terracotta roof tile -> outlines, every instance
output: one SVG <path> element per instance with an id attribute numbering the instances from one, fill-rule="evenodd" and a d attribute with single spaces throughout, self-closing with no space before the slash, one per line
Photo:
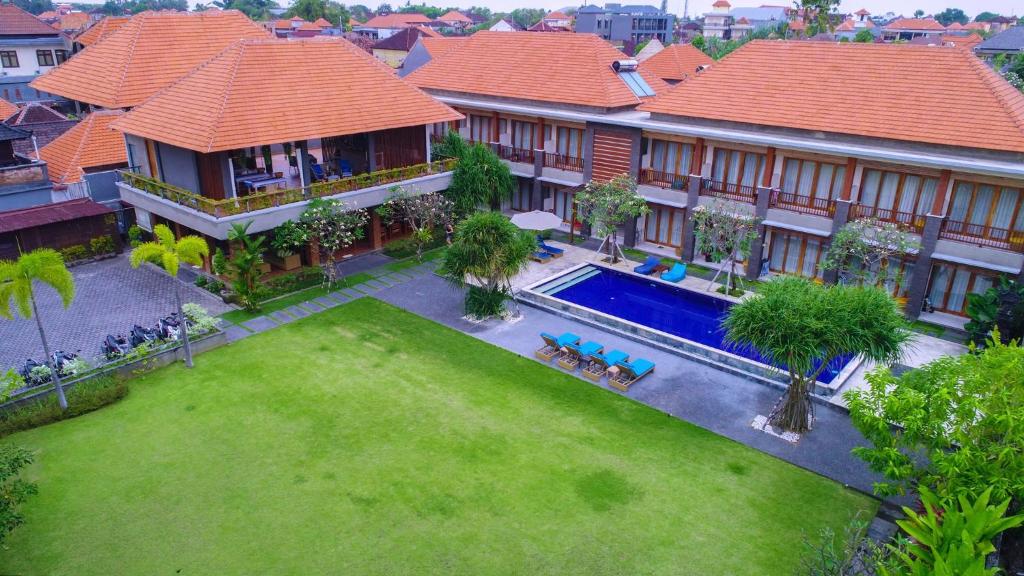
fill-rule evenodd
<path id="1" fill-rule="evenodd" d="M 243 38 L 266 38 L 270 34 L 240 12 L 232 10 L 222 11 L 211 10 L 197 13 L 166 12 L 144 12 L 137 15 L 101 42 L 87 48 L 68 61 L 34 80 L 30 85 L 36 89 L 106 108 L 121 108 L 134 106 L 181 77 L 201 63 L 216 55 L 231 43 Z"/>
<path id="2" fill-rule="evenodd" d="M 862 8 L 857 11 L 853 14 L 860 16 L 866 16 L 870 15 L 870 12 L 863 8 Z"/>
<path id="3" fill-rule="evenodd" d="M 320 31 L 322 27 L 314 23 L 306 22 L 302 22 L 295 30 L 314 31 Z"/>
<path id="4" fill-rule="evenodd" d="M 77 35 L 75 41 L 84 46 L 89 46 L 105 38 L 125 25 L 131 18 L 127 16 L 107 16 Z"/>
<path id="5" fill-rule="evenodd" d="M 121 133 L 111 128 L 111 123 L 125 114 L 119 110 L 93 112 L 75 126 L 39 150 L 40 158 L 47 162 L 51 181 L 58 184 L 68 184 L 81 181 L 83 177 L 85 168 L 127 164 L 127 157 L 124 138 Z"/>
<path id="6" fill-rule="evenodd" d="M 447 22 L 455 22 L 472 23 L 471 19 L 460 12 L 456 10 L 452 10 L 437 18 L 437 20 Z"/>
<path id="7" fill-rule="evenodd" d="M 18 106 L 4 99 L 0 98 L 0 118 L 6 119 L 18 113 L 19 109 L 20 110 Z"/>
<path id="8" fill-rule="evenodd" d="M 181 80 L 131 111 L 114 125 L 118 130 L 201 152 L 218 151 L 320 137 L 352 134 L 461 119 L 461 115 L 395 76 L 389 68 L 345 39 L 319 37 L 299 40 L 247 40 L 236 43 Z M 317 62 L 316 68 L 297 66 L 296 62 Z"/>
<path id="9" fill-rule="evenodd" d="M 834 29 L 837 32 L 847 32 L 857 30 L 857 21 L 853 19 L 847 19 Z M 863 21 L 863 29 L 874 29 L 874 23 L 870 20 Z"/>
<path id="10" fill-rule="evenodd" d="M 633 107 L 642 102 L 611 68 L 612 61 L 628 59 L 624 54 L 597 36 L 590 34 L 535 34 L 480 31 L 472 35 L 461 45 L 409 74 L 405 79 L 422 88 L 443 91 L 533 101 L 562 103 L 605 108 Z M 660 93 L 668 86 L 653 74 L 641 68 L 640 73 L 654 91 Z"/>
<path id="11" fill-rule="evenodd" d="M 329 21 L 322 17 L 318 19 L 313 23 L 322 28 L 328 28 L 333 27 L 333 24 Z"/>
<path id="12" fill-rule="evenodd" d="M 953 21 L 950 25 L 946 26 L 946 30 L 963 30 L 964 28 L 963 24 L 957 21 Z"/>
<path id="13" fill-rule="evenodd" d="M 463 44 L 469 38 L 464 36 L 454 37 L 430 37 L 422 36 L 419 40 L 423 45 L 427 52 L 432 58 L 436 58 L 441 55 Z"/>
<path id="14" fill-rule="evenodd" d="M 552 19 L 561 20 L 570 19 L 567 15 L 559 11 L 553 11 L 545 15 L 543 19 Z"/>
<path id="15" fill-rule="evenodd" d="M 641 69 L 646 69 L 663 80 L 680 81 L 695 74 L 697 67 L 702 65 L 711 64 L 714 60 L 701 51 L 689 44 L 673 44 L 666 47 L 661 51 L 641 63 Z"/>
<path id="16" fill-rule="evenodd" d="M 945 34 L 941 36 L 941 40 L 944 44 L 972 49 L 985 39 L 978 35 L 973 33 L 966 35 L 955 35 Z"/>
<path id="17" fill-rule="evenodd" d="M 885 30 L 933 30 L 940 31 L 946 29 L 940 23 L 932 18 L 900 18 L 884 26 Z"/>
<path id="18" fill-rule="evenodd" d="M 984 22 L 971 22 L 965 25 L 964 24 L 964 29 L 969 30 L 979 30 L 984 31 L 988 28 Z"/>
<path id="19" fill-rule="evenodd" d="M 89 24 L 90 18 L 88 14 L 83 12 L 73 12 L 62 16 L 54 26 L 56 29 L 64 31 L 77 31 L 84 28 Z"/>
<path id="20" fill-rule="evenodd" d="M 731 4 L 726 0 L 716 0 L 718 1 L 714 2 L 712 6 L 716 8 L 725 7 L 731 7 Z"/>
<path id="21" fill-rule="evenodd" d="M 432 22 L 430 18 L 420 13 L 394 13 L 386 15 L 374 17 L 361 26 L 373 28 L 400 28 L 415 24 L 424 24 Z"/>
<path id="22" fill-rule="evenodd" d="M 954 146 L 1024 152 L 1024 96 L 967 50 L 949 47 L 875 44 L 754 41 L 714 64 L 709 70 L 677 86 L 640 109 L 660 114 Z M 957 78 L 937 87 L 934 78 Z"/>
<path id="23" fill-rule="evenodd" d="M 56 30 L 28 12 L 8 2 L 0 3 L 0 36 L 11 35 L 45 35 L 54 36 L 58 34 Z"/>

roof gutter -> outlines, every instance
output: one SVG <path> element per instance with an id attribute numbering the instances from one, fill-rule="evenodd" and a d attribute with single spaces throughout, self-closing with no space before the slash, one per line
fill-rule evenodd
<path id="1" fill-rule="evenodd" d="M 638 111 L 605 115 L 593 113 L 472 99 L 435 94 L 435 98 L 449 105 L 473 107 L 575 122 L 592 122 L 652 130 L 669 134 L 730 141 L 753 145 L 770 146 L 808 152 L 857 157 L 862 159 L 940 169 L 946 169 L 1001 177 L 1024 178 L 1024 163 L 1005 162 L 966 157 L 895 150 L 847 143 L 836 143 L 805 138 L 765 134 L 756 132 L 651 120 L 649 113 Z"/>

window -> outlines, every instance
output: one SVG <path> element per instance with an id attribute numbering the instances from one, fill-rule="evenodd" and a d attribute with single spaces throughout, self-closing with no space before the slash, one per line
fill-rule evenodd
<path id="1" fill-rule="evenodd" d="M 738 191 L 739 187 L 747 187 L 750 193 L 762 182 L 765 165 L 765 158 L 764 154 L 734 150 L 715 148 L 714 159 L 712 173 L 715 181 L 726 185 L 727 191 Z"/>
<path id="2" fill-rule="evenodd" d="M 512 120 L 511 127 L 512 125 L 511 144 L 513 147 L 527 150 L 533 150 L 536 125 L 533 123 L 516 120 Z"/>
<path id="3" fill-rule="evenodd" d="M 681 175 L 688 175 L 690 171 L 693 148 L 692 144 L 652 139 L 650 152 L 651 164 L 651 169 L 668 174 Z"/>
<path id="4" fill-rule="evenodd" d="M 813 199 L 829 199 L 834 200 L 838 198 L 842 188 L 846 167 L 842 165 L 792 158 L 786 158 L 784 165 L 781 186 L 783 192 Z"/>
<path id="5" fill-rule="evenodd" d="M 934 200 L 939 179 L 933 177 L 871 169 L 864 171 L 859 197 L 858 215 L 863 216 L 872 216 L 884 220 L 903 223 L 918 229 L 923 228 L 924 216 L 930 211 Z"/>
<path id="6" fill-rule="evenodd" d="M 492 118 L 488 116 L 474 115 L 469 115 L 469 122 L 470 131 L 469 140 L 472 142 L 490 142 L 492 137 L 491 130 L 491 122 Z"/>
<path id="7" fill-rule="evenodd" d="M 59 49 L 54 51 L 56 59 L 56 64 L 59 65 L 67 61 L 68 57 L 68 50 Z"/>
<path id="8" fill-rule="evenodd" d="M 685 209 L 655 204 L 648 204 L 651 210 L 645 217 L 643 226 L 644 234 L 644 239 L 648 242 L 667 246 L 682 247 L 683 227 Z"/>
<path id="9" fill-rule="evenodd" d="M 560 217 L 563 222 L 569 222 L 573 216 L 573 194 L 565 189 L 558 189 L 554 191 L 554 213 Z"/>
<path id="10" fill-rule="evenodd" d="M 933 266 L 928 295 L 928 303 L 936 310 L 961 315 L 965 315 L 966 303 L 966 295 L 970 293 L 983 293 L 994 283 L 994 277 L 991 273 L 981 272 L 970 268 L 948 264 L 938 264 Z"/>
<path id="11" fill-rule="evenodd" d="M 54 66 L 54 58 L 52 50 L 38 50 L 36 51 L 38 63 L 41 66 Z"/>
<path id="12" fill-rule="evenodd" d="M 517 178 L 518 185 L 513 194 L 511 205 L 512 210 L 525 212 L 531 210 L 532 201 L 531 203 L 532 184 L 529 178 Z"/>
<path id="13" fill-rule="evenodd" d="M 565 127 L 558 127 L 556 131 L 556 152 L 559 154 L 577 158 L 583 158 L 583 151 L 584 129 Z"/>
<path id="14" fill-rule="evenodd" d="M 769 256 L 769 269 L 773 272 L 791 274 L 811 278 L 818 278 L 822 275 L 818 265 L 823 252 L 822 238 L 815 236 L 777 229 L 772 229 L 770 241 Z"/>
<path id="15" fill-rule="evenodd" d="M 0 51 L 0 62 L 3 68 L 15 68 L 19 67 L 17 52 L 12 50 L 10 51 Z"/>
<path id="16" fill-rule="evenodd" d="M 970 182 L 957 182 L 949 210 L 948 218 L 956 224 L 950 224 L 958 233 L 1008 242 L 1012 233 L 1024 233 L 1024 210 L 1022 206 L 1022 190 L 1017 188 Z"/>

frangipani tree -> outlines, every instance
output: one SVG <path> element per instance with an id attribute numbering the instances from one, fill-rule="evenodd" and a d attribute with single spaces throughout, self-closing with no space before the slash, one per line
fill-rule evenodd
<path id="1" fill-rule="evenodd" d="M 751 245 L 757 234 L 758 218 L 740 213 L 733 209 L 731 203 L 717 198 L 713 203 L 694 211 L 692 217 L 694 225 L 695 248 L 700 253 L 709 255 L 713 261 L 722 263 L 709 282 L 708 289 L 714 284 L 724 269 L 728 268 L 726 286 L 727 294 L 732 288 L 732 280 L 737 262 L 747 258 L 750 254 Z"/>
<path id="2" fill-rule="evenodd" d="M 174 234 L 166 225 L 159 224 L 153 227 L 154 240 L 141 244 L 132 251 L 130 259 L 132 267 L 137 268 L 144 262 L 149 262 L 164 270 L 172 278 L 176 279 L 181 261 L 196 266 L 202 265 L 204 258 L 209 255 L 209 247 L 203 238 L 193 235 L 188 235 L 176 240 Z M 175 281 L 174 290 L 178 317 L 183 326 L 181 332 L 186 366 L 191 368 L 193 363 L 186 319 L 182 306 L 181 285 Z"/>
<path id="3" fill-rule="evenodd" d="M 309 241 L 317 243 L 320 253 L 325 287 L 330 288 L 335 281 L 337 276 L 335 252 L 353 244 L 364 236 L 363 228 L 370 218 L 364 209 L 348 210 L 342 202 L 334 199 L 313 199 L 300 216 L 299 223 Z"/>
<path id="4" fill-rule="evenodd" d="M 591 227 L 593 235 L 604 238 L 602 246 L 607 245 L 612 262 L 616 263 L 621 250 L 617 241 L 617 229 L 631 219 L 635 219 L 650 212 L 646 200 L 637 193 L 637 182 L 627 174 L 622 174 L 609 181 L 598 181 L 592 180 L 580 191 L 575 194 L 574 199 L 578 212 Z"/>
<path id="5" fill-rule="evenodd" d="M 0 316 L 9 319 L 13 319 L 12 300 L 19 314 L 26 319 L 34 317 L 46 358 L 45 362 L 50 370 L 61 409 L 66 410 L 68 406 L 57 367 L 53 365 L 50 347 L 38 310 L 34 289 L 37 281 L 50 287 L 57 292 L 65 309 L 70 305 L 74 298 L 75 290 L 74 278 L 67 269 L 60 254 L 52 249 L 42 248 L 23 254 L 15 261 L 0 261 Z"/>
<path id="6" fill-rule="evenodd" d="M 880 221 L 873 218 L 862 218 L 846 224 L 835 234 L 819 267 L 824 271 L 835 270 L 841 282 L 851 284 L 876 286 L 888 283 L 900 284 L 903 279 L 901 274 L 891 265 L 902 256 L 917 251 L 921 245 L 910 233 L 905 226 L 898 223 Z"/>
<path id="7" fill-rule="evenodd" d="M 416 252 L 417 260 L 422 261 L 423 247 L 431 241 L 436 229 L 440 226 L 451 222 L 454 205 L 450 199 L 439 193 L 423 194 L 416 195 L 410 193 L 400 186 L 394 186 L 389 190 L 391 195 L 386 202 L 377 208 L 377 212 L 385 223 L 401 221 L 409 225 L 413 232 L 413 238 L 416 244 Z"/>
<path id="8" fill-rule="evenodd" d="M 896 303 L 888 294 L 878 288 L 838 285 L 822 286 L 800 277 L 784 276 L 764 284 L 756 295 L 732 306 L 724 324 L 726 340 L 734 345 L 753 348 L 772 365 L 785 366 L 789 374 L 789 387 L 783 399 L 772 411 L 769 418 L 771 425 L 802 434 L 810 429 L 813 406 L 810 395 L 819 376 L 833 360 L 845 355 L 861 355 L 866 359 L 888 366 L 898 360 L 911 337 L 907 324 Z"/>

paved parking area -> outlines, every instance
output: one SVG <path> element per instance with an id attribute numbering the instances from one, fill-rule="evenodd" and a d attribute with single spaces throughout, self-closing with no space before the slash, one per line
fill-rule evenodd
<path id="1" fill-rule="evenodd" d="M 192 285 L 174 280 L 148 263 L 137 269 L 131 268 L 126 254 L 115 258 L 77 266 L 71 269 L 76 281 L 76 296 L 68 310 L 63 309 L 55 292 L 44 286 L 38 286 L 36 294 L 40 315 L 52 348 L 72 351 L 81 350 L 84 357 L 92 357 L 98 354 L 102 338 L 108 333 L 127 333 L 135 323 L 151 327 L 158 318 L 174 310 L 174 287 L 176 282 L 184 287 L 183 301 L 199 303 L 213 314 L 220 314 L 232 308 L 213 295 Z M 19 367 L 28 356 L 41 361 L 43 353 L 35 321 L 20 318 L 12 321 L 0 319 L 0 369 Z"/>

